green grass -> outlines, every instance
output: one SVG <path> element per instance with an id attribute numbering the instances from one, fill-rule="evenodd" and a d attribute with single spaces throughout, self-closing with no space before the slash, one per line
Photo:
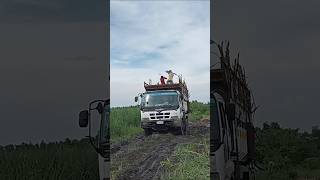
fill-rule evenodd
<path id="1" fill-rule="evenodd" d="M 210 114 L 210 107 L 209 103 L 203 103 L 195 101 L 192 101 L 190 104 L 190 108 L 192 112 L 189 119 L 191 120 L 189 121 L 194 121 L 192 122 L 198 121 L 204 118 L 208 118 L 209 120 Z"/>
<path id="2" fill-rule="evenodd" d="M 14 146 L 10 145 L 0 149 L 0 180 L 13 180 L 17 179 L 22 180 L 40 180 L 44 179 L 49 180 L 56 180 L 60 179 L 77 180 L 98 179 L 98 162 L 96 153 L 87 141 L 77 141 L 75 140 L 71 141 L 67 139 L 65 142 L 46 143 L 36 144 L 23 144 Z"/>
<path id="3" fill-rule="evenodd" d="M 123 140 L 130 138 L 142 132 L 143 131 L 140 127 L 140 111 L 138 107 L 114 107 L 116 108 L 111 108 L 110 113 L 110 137 L 112 142 L 116 141 Z"/>
<path id="4" fill-rule="evenodd" d="M 297 166 L 299 167 L 284 168 L 274 171 L 270 172 L 270 171 L 259 172 L 256 179 L 263 180 L 275 180 L 273 179 L 282 180 L 316 180 L 320 179 L 320 169 L 315 169 L 313 170 L 301 167 Z"/>
<path id="5" fill-rule="evenodd" d="M 188 144 L 178 145 L 172 157 L 161 162 L 164 169 L 164 173 L 161 178 L 162 179 L 178 180 L 193 179 L 197 179 L 201 180 L 210 179 L 210 172 L 209 155 L 210 151 L 209 138 L 201 140 L 199 143 L 194 143 Z"/>
<path id="6" fill-rule="evenodd" d="M 308 178 L 311 179 L 320 179 L 320 129 L 313 129 L 312 133 L 302 132 L 297 129 L 281 128 L 279 124 L 274 122 L 272 123 L 264 123 L 262 128 L 256 128 L 257 136 L 256 146 L 257 152 L 257 160 L 265 169 L 265 171 L 258 172 L 257 179 L 266 180 L 276 179 L 279 180 L 285 180 L 289 179 L 296 180 L 300 180 Z"/>

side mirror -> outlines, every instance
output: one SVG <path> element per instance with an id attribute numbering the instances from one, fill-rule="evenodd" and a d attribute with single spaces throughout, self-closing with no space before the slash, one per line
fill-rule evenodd
<path id="1" fill-rule="evenodd" d="M 235 120 L 235 104 L 231 103 L 228 105 L 227 114 L 228 120 L 232 120 L 231 121 Z"/>
<path id="2" fill-rule="evenodd" d="M 138 102 L 138 96 L 135 96 L 135 102 Z"/>
<path id="3" fill-rule="evenodd" d="M 89 118 L 89 114 L 88 110 L 84 110 L 80 112 L 79 115 L 79 126 L 82 127 L 87 127 L 88 125 Z"/>

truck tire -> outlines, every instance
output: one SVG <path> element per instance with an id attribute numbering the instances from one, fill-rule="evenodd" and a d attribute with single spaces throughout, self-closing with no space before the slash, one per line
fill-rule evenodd
<path id="1" fill-rule="evenodd" d="M 148 136 L 152 134 L 152 130 L 150 129 L 144 129 L 144 132 L 145 136 Z"/>

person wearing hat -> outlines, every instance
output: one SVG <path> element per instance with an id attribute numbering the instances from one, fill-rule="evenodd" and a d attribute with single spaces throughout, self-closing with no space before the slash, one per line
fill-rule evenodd
<path id="1" fill-rule="evenodd" d="M 167 70 L 169 71 L 165 71 L 168 73 L 168 77 L 167 84 L 173 84 L 173 76 L 177 74 L 173 73 L 171 70 Z"/>

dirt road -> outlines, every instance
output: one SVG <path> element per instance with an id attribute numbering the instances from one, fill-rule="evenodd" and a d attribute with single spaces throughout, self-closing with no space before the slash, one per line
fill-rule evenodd
<path id="1" fill-rule="evenodd" d="M 197 142 L 199 138 L 203 138 L 209 134 L 209 128 L 207 125 L 199 123 L 195 124 L 189 124 L 189 131 L 188 135 L 184 136 L 180 135 L 174 135 L 170 133 L 162 134 L 156 133 L 150 136 L 146 137 L 141 134 L 129 141 L 111 145 L 111 165 L 112 179 L 118 179 L 122 180 L 131 179 L 135 180 L 148 179 L 160 179 L 162 170 L 163 172 L 162 166 L 160 162 L 170 157 L 174 151 L 176 146 L 180 144 Z"/>

